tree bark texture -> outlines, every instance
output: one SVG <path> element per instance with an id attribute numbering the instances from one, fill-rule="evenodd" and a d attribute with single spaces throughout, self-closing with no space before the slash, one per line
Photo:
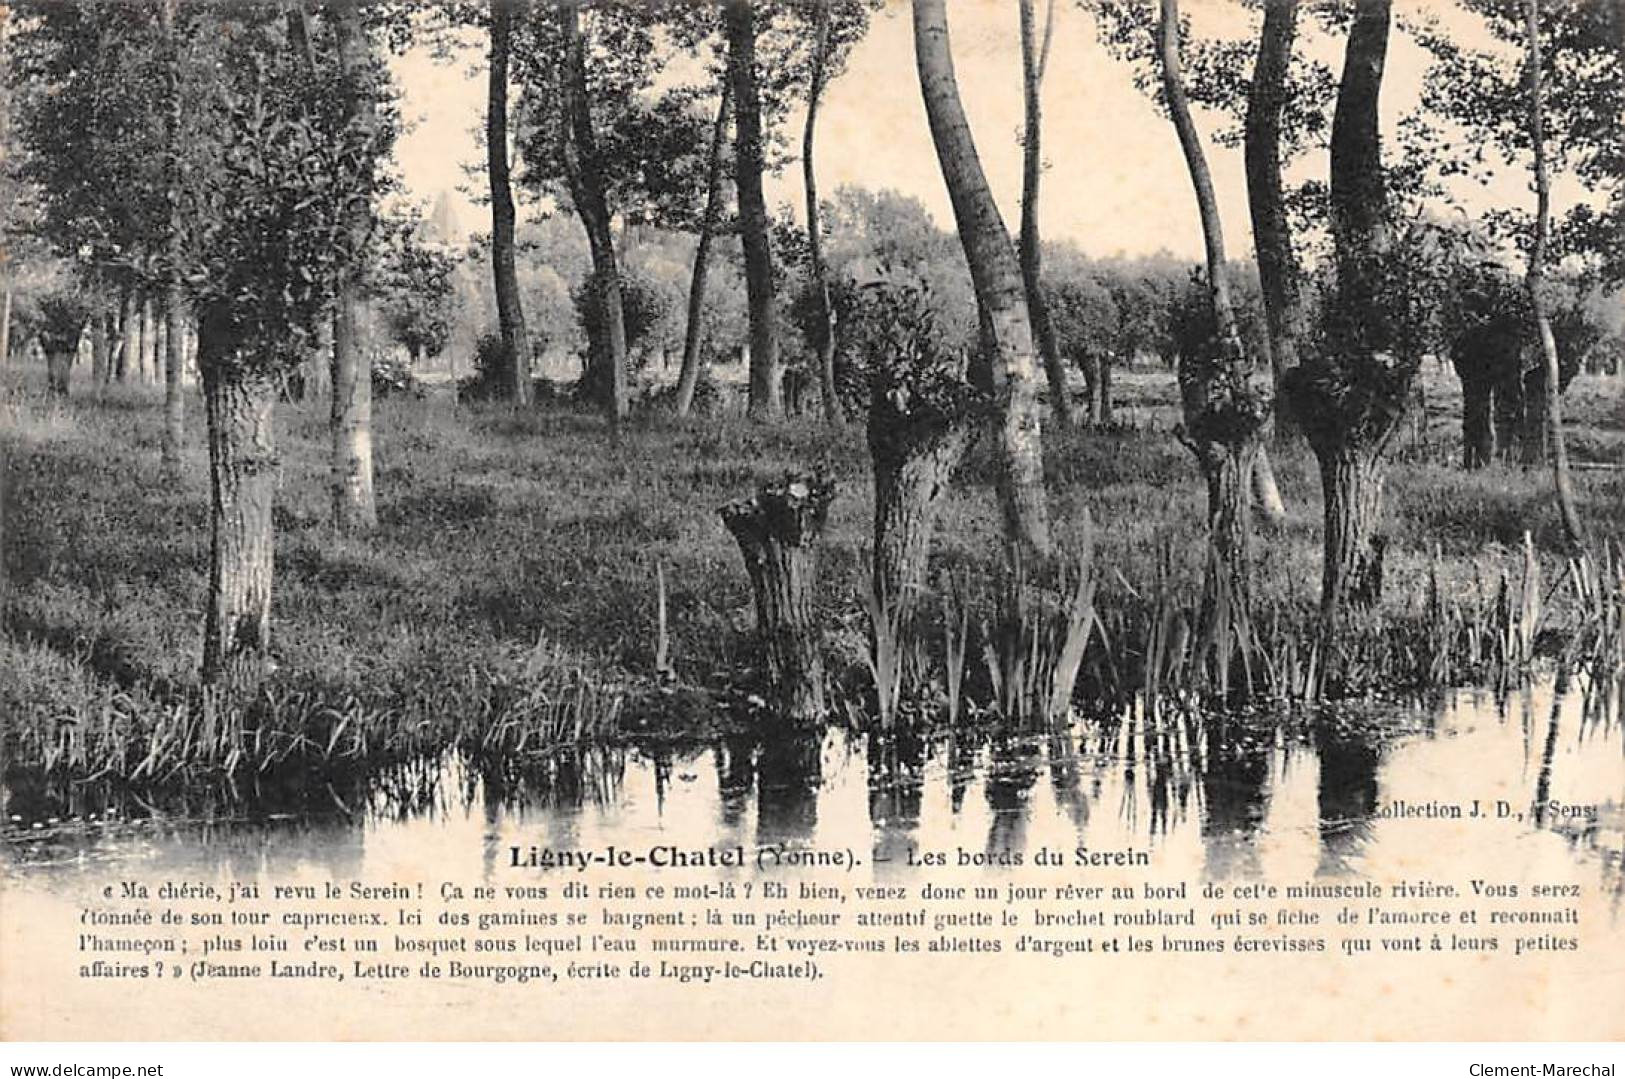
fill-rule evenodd
<path id="1" fill-rule="evenodd" d="M 1045 24 L 1041 42 L 1035 25 L 1034 0 L 1020 0 L 1018 13 L 1022 54 L 1024 113 L 1022 210 L 1019 231 L 1019 256 L 1030 320 L 1047 379 L 1057 422 L 1069 426 L 1074 422 L 1067 382 L 1065 361 L 1060 353 L 1042 285 L 1042 251 L 1038 217 L 1042 166 L 1042 113 L 1041 92 L 1053 31 L 1053 0 L 1047 0 Z"/>
<path id="2" fill-rule="evenodd" d="M 728 69 L 733 88 L 736 114 L 735 160 L 739 223 L 744 254 L 750 328 L 749 415 L 763 420 L 783 415 L 783 378 L 776 324 L 775 288 L 768 216 L 763 189 L 764 155 L 760 92 L 756 67 L 756 19 L 750 0 L 726 0 L 722 11 L 729 46 Z"/>
<path id="3" fill-rule="evenodd" d="M 762 487 L 754 497 L 729 503 L 719 513 L 740 547 L 754 592 L 758 631 L 764 653 L 770 693 L 778 716 L 796 723 L 815 721 L 825 713 L 821 628 L 815 613 L 819 542 L 834 493 L 834 485 L 822 477 L 791 475 Z"/>
<path id="4" fill-rule="evenodd" d="M 600 312 L 604 320 L 590 350 L 588 380 L 605 412 L 612 431 L 618 433 L 628 414 L 628 363 L 623 301 L 609 210 L 587 88 L 585 44 L 581 30 L 578 4 L 571 1 L 560 6 L 557 17 L 566 43 L 565 68 L 561 82 L 562 157 L 571 195 L 588 241 L 594 279 L 590 286 L 601 290 Z"/>
<path id="5" fill-rule="evenodd" d="M 723 78 L 707 166 L 706 204 L 696 248 L 688 298 L 684 348 L 675 404 L 676 416 L 685 417 L 690 413 L 704 365 L 704 307 L 711 250 L 722 213 L 724 152 L 732 109 L 732 80 Z"/>
<path id="6" fill-rule="evenodd" d="M 1329 617 L 1349 607 L 1371 607 L 1381 596 L 1386 540 L 1378 534 L 1383 490 L 1383 475 L 1377 457 L 1366 447 L 1351 446 L 1319 458 L 1324 498 L 1325 567 L 1323 573 L 1322 609 Z"/>
<path id="7" fill-rule="evenodd" d="M 528 404 L 531 399 L 530 361 L 531 350 L 517 277 L 515 254 L 515 211 L 508 152 L 508 68 L 516 0 L 493 0 L 490 15 L 490 38 L 486 127 L 488 176 L 492 211 L 492 264 L 500 333 L 508 361 L 506 393 L 516 404 Z"/>
<path id="8" fill-rule="evenodd" d="M 820 212 L 815 165 L 815 139 L 818 111 L 826 81 L 830 47 L 830 0 L 814 0 L 814 49 L 803 137 L 802 157 L 811 271 L 818 304 L 817 348 L 819 381 L 825 422 L 832 426 L 840 426 L 844 419 L 837 392 L 835 367 L 836 341 L 835 315 L 831 298 L 828 270 L 823 249 Z"/>
<path id="9" fill-rule="evenodd" d="M 953 421 L 935 417 L 923 420 L 901 416 L 890 410 L 871 407 L 867 435 L 874 472 L 874 585 L 883 610 L 887 610 L 904 630 L 912 624 L 913 613 L 926 586 L 930 547 L 942 497 L 971 440 L 969 421 Z"/>
<path id="10" fill-rule="evenodd" d="M 931 132 L 978 300 L 982 356 L 980 364 L 996 403 L 990 440 L 999 464 L 999 494 L 1010 561 L 1046 561 L 1051 549 L 1048 509 L 1043 480 L 1037 363 L 1019 261 L 981 165 L 957 88 L 944 0 L 913 0 L 912 15 L 917 67 Z"/>
<path id="11" fill-rule="evenodd" d="M 273 569 L 273 507 L 278 468 L 272 422 L 276 390 L 274 380 L 252 372 L 251 345 L 235 339 L 229 317 L 217 312 L 203 316 L 199 352 L 209 440 L 211 499 L 211 536 L 208 595 L 205 616 L 202 674 L 205 683 L 217 681 L 238 665 L 257 671 L 268 657 Z"/>

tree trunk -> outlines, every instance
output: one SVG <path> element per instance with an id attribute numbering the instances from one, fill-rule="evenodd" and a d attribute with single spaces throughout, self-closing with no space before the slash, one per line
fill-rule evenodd
<path id="1" fill-rule="evenodd" d="M 1489 463 L 1495 451 L 1494 440 L 1494 427 L 1491 410 L 1494 382 L 1479 372 L 1471 371 L 1458 364 L 1457 369 L 1463 391 L 1463 468 L 1469 470 L 1481 468 Z"/>
<path id="2" fill-rule="evenodd" d="M 1522 460 L 1522 433 L 1526 425 L 1524 384 L 1522 374 L 1514 370 L 1511 374 L 1493 384 L 1493 398 L 1495 457 L 1504 464 L 1516 464 Z"/>
<path id="3" fill-rule="evenodd" d="M 816 121 L 825 83 L 830 43 L 830 0 L 814 0 L 814 26 L 815 40 L 803 140 L 802 157 L 812 282 L 818 301 L 817 351 L 819 377 L 824 415 L 827 425 L 839 427 L 844 420 L 837 393 L 835 373 L 836 329 L 827 266 L 823 251 L 820 212 L 814 162 Z"/>
<path id="4" fill-rule="evenodd" d="M 1261 450 L 1260 441 L 1256 438 L 1231 446 L 1224 446 L 1204 468 L 1208 501 L 1209 541 L 1201 608 L 1198 620 L 1200 639 L 1198 655 L 1205 657 L 1211 678 L 1220 696 L 1227 699 L 1232 696 L 1232 678 L 1238 663 L 1245 674 L 1250 674 L 1251 550 L 1250 504 L 1253 486 L 1251 476 Z M 1245 693 L 1250 687 L 1245 681 L 1240 688 Z"/>
<path id="5" fill-rule="evenodd" d="M 1252 471 L 1252 493 L 1253 505 L 1258 515 L 1271 525 L 1278 526 L 1286 521 L 1286 509 L 1278 486 L 1269 450 L 1261 444 Z M 1267 425 L 1260 429 L 1261 442 L 1267 438 Z"/>
<path id="6" fill-rule="evenodd" d="M 1525 0 L 1525 15 L 1530 134 L 1533 147 L 1534 177 L 1537 200 L 1535 231 L 1529 257 L 1527 283 L 1542 355 L 1543 390 L 1540 399 L 1544 422 L 1542 435 L 1551 460 L 1555 490 L 1567 548 L 1572 554 L 1583 550 L 1584 532 L 1576 506 L 1568 464 L 1561 413 L 1561 379 L 1559 358 L 1544 295 L 1544 264 L 1550 231 L 1550 182 L 1545 148 L 1543 86 L 1541 63 L 1539 0 Z"/>
<path id="7" fill-rule="evenodd" d="M 575 208 L 585 231 L 593 267 L 592 287 L 601 290 L 600 313 L 604 322 L 590 344 L 588 382 L 604 407 L 612 435 L 617 436 L 628 413 L 627 354 L 623 301 L 604 179 L 598 156 L 595 133 L 587 93 L 585 46 L 576 2 L 566 2 L 558 10 L 559 25 L 567 45 L 561 95 L 563 162 Z"/>
<path id="8" fill-rule="evenodd" d="M 164 378 L 165 389 L 164 412 L 164 432 L 161 451 L 161 464 L 167 476 L 174 477 L 180 474 L 181 456 L 184 443 L 184 398 L 182 382 L 184 359 L 186 312 L 184 294 L 180 283 L 171 283 L 167 291 L 165 306 L 165 313 L 167 325 Z"/>
<path id="9" fill-rule="evenodd" d="M 164 354 L 165 422 L 160 461 L 165 474 L 173 478 L 180 474 L 184 434 L 184 402 L 182 378 L 184 364 L 186 316 L 184 287 L 179 268 L 183 257 L 181 200 L 183 179 L 181 172 L 183 106 L 180 44 L 175 25 L 179 0 L 162 0 L 159 11 L 165 40 L 166 80 L 165 140 L 167 151 L 164 166 L 165 196 L 169 211 L 165 244 L 169 258 L 166 287 L 163 295 L 166 330 Z"/>
<path id="10" fill-rule="evenodd" d="M 1322 609 L 1330 616 L 1347 606 L 1370 607 L 1380 598 L 1383 576 L 1383 560 L 1386 543 L 1377 533 L 1380 522 L 1383 476 L 1375 454 L 1361 447 L 1351 446 L 1321 459 L 1322 484 L 1325 493 L 1324 516 L 1326 562 L 1323 574 Z"/>
<path id="11" fill-rule="evenodd" d="M 140 358 L 142 351 L 140 315 L 138 303 L 133 290 L 124 295 L 121 332 L 121 345 L 117 365 L 117 378 L 122 385 L 139 379 Z"/>
<path id="12" fill-rule="evenodd" d="M 1095 426 L 1106 427 L 1114 423 L 1114 407 L 1112 387 L 1115 362 L 1112 358 L 1103 358 L 1098 366 L 1098 387 L 1095 397 L 1094 407 L 1096 414 L 1094 420 Z"/>
<path id="13" fill-rule="evenodd" d="M 1009 559 L 1013 562 L 1047 559 L 1050 551 L 1049 517 L 1043 481 L 1041 426 L 1037 390 L 1038 372 L 1019 261 L 982 169 L 960 98 L 952 59 L 944 0 L 914 0 L 912 9 L 917 68 L 937 156 L 949 193 L 980 309 L 982 363 L 997 402 L 991 440 L 999 465 L 999 490 Z"/>
<path id="14" fill-rule="evenodd" d="M 149 295 L 142 299 L 140 311 L 141 325 L 140 379 L 143 384 L 151 385 L 157 383 L 157 321 L 153 300 Z"/>
<path id="15" fill-rule="evenodd" d="M 1045 23 L 1041 44 L 1037 37 L 1032 0 L 1019 0 L 1019 20 L 1022 56 L 1024 113 L 1022 210 L 1019 235 L 1019 256 L 1029 317 L 1046 374 L 1057 422 L 1067 427 L 1074 422 L 1065 363 L 1060 353 L 1043 289 L 1041 241 L 1038 217 L 1042 163 L 1041 140 L 1042 126 L 1041 89 L 1052 39 L 1054 0 L 1047 0 Z"/>
<path id="16" fill-rule="evenodd" d="M 49 396 L 65 398 L 69 396 L 71 376 L 71 372 L 76 356 L 76 348 L 47 347 L 46 351 L 47 371 L 47 388 Z"/>
<path id="17" fill-rule="evenodd" d="M 10 362 L 11 334 L 13 303 L 13 290 L 9 280 L 4 288 L 3 297 L 0 301 L 0 367 L 8 366 Z"/>
<path id="18" fill-rule="evenodd" d="M 278 466 L 272 424 L 276 390 L 274 379 L 244 373 L 239 365 L 250 344 L 233 339 L 229 315 L 218 312 L 204 314 L 199 347 L 209 440 L 211 495 L 211 548 L 201 676 L 206 683 L 216 681 L 238 665 L 257 671 L 268 657 L 273 566 L 273 506 Z"/>
<path id="19" fill-rule="evenodd" d="M 330 483 L 333 528 L 344 533 L 364 532 L 377 526 L 371 424 L 372 400 L 370 306 L 364 294 L 359 265 L 343 266 L 334 313 L 330 414 L 331 439 Z M 349 3 L 337 5 L 338 61 L 347 87 L 344 105 L 348 122 L 359 131 L 371 132 L 377 123 L 367 86 L 369 50 L 358 6 Z M 345 222 L 351 252 L 360 252 L 373 226 L 373 211 L 370 199 L 352 201 Z"/>
<path id="20" fill-rule="evenodd" d="M 500 332 L 509 367 L 505 395 L 521 406 L 531 401 L 530 359 L 531 351 L 518 283 L 515 256 L 515 211 L 508 155 L 507 110 L 510 40 L 516 0 L 493 0 L 490 16 L 490 40 L 486 128 L 488 176 L 492 211 L 491 253 Z"/>
<path id="21" fill-rule="evenodd" d="M 109 325 L 110 317 L 104 305 L 96 312 L 92 326 L 92 390 L 99 395 L 108 379 L 112 357 L 111 352 Z"/>
<path id="22" fill-rule="evenodd" d="M 817 549 L 835 487 L 823 478 L 791 475 L 779 482 L 764 485 L 753 498 L 736 501 L 722 508 L 721 516 L 741 549 L 755 597 L 758 630 L 763 647 L 769 686 L 779 716 L 794 722 L 811 722 L 825 714 L 821 629 L 814 610 L 818 560 Z"/>
<path id="23" fill-rule="evenodd" d="M 684 349 L 675 405 L 676 416 L 689 416 L 703 367 L 704 324 L 703 316 L 710 252 L 722 212 L 724 150 L 732 103 L 732 85 L 729 79 L 723 78 L 708 162 L 706 205 L 696 248 L 688 299 Z"/>
<path id="24" fill-rule="evenodd" d="M 1388 236 L 1388 208 L 1380 141 L 1379 100 L 1389 36 L 1391 0 L 1356 0 L 1331 133 L 1331 222 L 1337 281 L 1328 302 L 1329 348 L 1284 373 L 1291 404 L 1321 468 L 1325 520 L 1322 595 L 1323 638 L 1328 644 L 1347 604 L 1371 605 L 1380 597 L 1383 541 L 1377 536 L 1382 486 L 1380 459 L 1403 417 L 1418 358 L 1394 355 L 1395 337 L 1383 294 Z"/>
<path id="25" fill-rule="evenodd" d="M 1296 366 L 1304 316 L 1299 285 L 1299 270 L 1286 211 L 1281 159 L 1281 116 L 1287 97 L 1287 78 L 1293 46 L 1298 0 L 1267 0 L 1244 126 L 1244 153 L 1249 203 L 1266 325 L 1266 339 L 1272 371 L 1278 389 L 1284 370 Z M 1282 445 L 1291 440 L 1293 423 L 1289 412 L 1279 407 L 1280 393 L 1267 437 Z"/>
<path id="26" fill-rule="evenodd" d="M 763 420 L 783 415 L 782 371 L 776 327 L 775 289 L 768 217 L 763 190 L 764 155 L 761 106 L 755 55 L 755 17 L 750 0 L 726 0 L 723 12 L 729 47 L 728 67 L 733 86 L 736 111 L 736 181 L 740 232 L 744 252 L 750 328 L 749 415 Z"/>
<path id="27" fill-rule="evenodd" d="M 1356 0 L 1354 21 L 1349 32 L 1331 135 L 1331 218 L 1338 291 L 1355 339 L 1344 344 L 1351 354 L 1368 356 L 1374 351 L 1390 349 L 1393 343 L 1379 293 L 1382 271 L 1379 262 L 1388 245 L 1387 194 L 1381 151 L 1379 98 L 1384 73 L 1391 17 L 1391 0 Z"/>
<path id="28" fill-rule="evenodd" d="M 372 396 L 371 373 L 367 363 L 369 332 L 367 306 L 353 295 L 354 284 L 344 288 L 333 318 L 333 342 L 331 368 L 330 430 L 331 435 L 330 488 L 333 527 L 342 533 L 364 532 L 377 526 L 371 429 Z"/>
<path id="29" fill-rule="evenodd" d="M 1213 338 L 1182 350 L 1178 374 L 1185 431 L 1182 437 L 1202 468 L 1208 491 L 1209 555 L 1204 576 L 1204 598 L 1198 624 L 1200 651 L 1222 695 L 1229 696 L 1231 663 L 1239 646 L 1244 663 L 1248 648 L 1250 519 L 1249 510 L 1264 421 L 1269 413 L 1269 398 L 1253 390 L 1229 288 L 1222 226 L 1207 162 L 1191 114 L 1182 75 L 1177 0 L 1161 0 L 1158 36 L 1164 98 L 1190 174 L 1203 231 L 1209 299 L 1213 317 Z"/>
<path id="30" fill-rule="evenodd" d="M 971 432 L 965 423 L 910 420 L 889 410 L 871 408 L 868 424 L 868 440 L 874 472 L 874 582 L 878 599 L 900 627 L 911 626 L 916 605 L 926 586 L 930 546 L 941 499 L 969 444 Z"/>

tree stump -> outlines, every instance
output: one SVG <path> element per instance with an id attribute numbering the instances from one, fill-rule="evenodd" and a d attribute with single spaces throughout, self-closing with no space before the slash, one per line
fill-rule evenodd
<path id="1" fill-rule="evenodd" d="M 739 544 L 754 591 L 758 632 L 763 647 L 770 692 L 777 712 L 785 719 L 797 723 L 816 720 L 825 713 L 821 630 L 815 619 L 813 598 L 817 579 L 817 547 L 834 493 L 834 485 L 826 476 L 793 474 L 762 486 L 754 497 L 734 501 L 718 510 L 724 522 Z"/>

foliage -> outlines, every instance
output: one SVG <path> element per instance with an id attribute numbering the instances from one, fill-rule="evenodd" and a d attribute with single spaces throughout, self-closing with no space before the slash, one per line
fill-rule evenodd
<path id="1" fill-rule="evenodd" d="M 1622 61 L 1618 6 L 1605 3 L 1553 3 L 1542 5 L 1540 32 L 1547 157 L 1554 176 L 1572 172 L 1589 193 L 1558 225 L 1556 256 L 1581 255 L 1614 283 L 1625 282 L 1625 129 L 1618 119 L 1625 111 L 1625 65 Z M 1441 167 L 1445 172 L 1471 170 L 1485 181 L 1496 172 L 1492 156 L 1526 174 L 1532 157 L 1525 41 L 1525 7 L 1522 0 L 1463 0 L 1462 5 L 1488 30 L 1487 42 L 1449 29 L 1425 8 L 1406 20 L 1433 58 L 1423 89 L 1423 107 L 1451 123 L 1453 138 L 1439 138 Z M 1513 238 L 1526 248 L 1534 230 L 1532 212 L 1508 209 L 1485 218 L 1501 238 Z"/>
<path id="2" fill-rule="evenodd" d="M 473 358 L 474 373 L 459 380 L 457 390 L 459 402 L 482 401 L 500 399 L 506 395 L 506 387 L 511 384 L 512 357 L 500 335 L 487 333 L 478 339 Z"/>
<path id="3" fill-rule="evenodd" d="M 379 264 L 374 271 L 373 290 L 381 301 L 381 313 L 391 339 L 404 346 L 414 359 L 437 356 L 443 351 L 451 335 L 455 287 L 453 279 L 459 260 L 442 249 L 424 244 L 418 234 L 417 223 L 408 221 L 386 231 L 388 241 Z"/>
<path id="4" fill-rule="evenodd" d="M 856 409 L 867 411 L 873 423 L 958 422 L 986 406 L 986 396 L 967 381 L 967 354 L 939 326 L 935 305 L 926 287 L 880 281 L 851 290 L 841 315 L 842 395 Z"/>
<path id="5" fill-rule="evenodd" d="M 618 277 L 628 362 L 633 368 L 627 373 L 634 376 L 648 361 L 651 344 L 678 304 L 670 288 L 633 269 L 623 267 Z M 608 353 L 605 305 L 606 280 L 592 273 L 572 291 L 571 299 L 595 357 L 601 361 L 589 365 L 589 370 L 604 368 Z M 584 388 L 596 397 L 597 386 Z"/>

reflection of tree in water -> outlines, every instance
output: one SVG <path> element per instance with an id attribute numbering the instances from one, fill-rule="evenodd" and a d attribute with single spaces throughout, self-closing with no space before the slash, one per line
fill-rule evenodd
<path id="1" fill-rule="evenodd" d="M 1253 877 L 1262 874 L 1256 840 L 1270 809 L 1273 744 L 1259 732 L 1217 717 L 1205 721 L 1204 749 L 1198 774 L 1204 811 L 1201 832 L 1204 843 L 1207 876 L 1216 880 L 1236 876 Z"/>
<path id="2" fill-rule="evenodd" d="M 736 733 L 727 735 L 716 744 L 713 754 L 719 797 L 719 825 L 725 835 L 738 833 L 755 784 L 755 765 L 754 758 L 756 739 L 753 735 Z"/>
<path id="3" fill-rule="evenodd" d="M 971 780 L 979 770 L 977 758 L 981 743 L 980 738 L 968 731 L 960 730 L 953 733 L 949 743 L 948 776 L 951 812 L 956 815 L 962 810 L 965 796 Z"/>
<path id="4" fill-rule="evenodd" d="M 1370 821 L 1378 806 L 1377 772 L 1382 759 L 1381 745 L 1371 732 L 1338 724 L 1334 721 L 1321 723 L 1316 731 L 1315 746 L 1320 764 L 1318 788 L 1318 812 L 1321 855 L 1317 871 L 1321 875 L 1337 875 L 1353 871 L 1352 862 L 1363 855 L 1370 838 Z"/>
<path id="5" fill-rule="evenodd" d="M 990 742 L 990 760 L 985 785 L 985 793 L 991 816 L 985 850 L 990 855 L 1024 851 L 1026 844 L 1026 835 L 1030 814 L 1030 795 L 1039 775 L 1044 744 L 1038 737 L 1023 735 L 995 735 Z"/>
<path id="6" fill-rule="evenodd" d="M 874 831 L 873 860 L 877 866 L 904 866 L 918 845 L 917 834 L 921 812 L 926 742 L 913 728 L 905 727 L 892 734 L 872 734 L 868 741 L 868 795 L 869 815 Z"/>
<path id="7" fill-rule="evenodd" d="M 1602 892 L 1612 897 L 1615 912 L 1625 900 L 1625 846 L 1616 845 L 1625 835 L 1625 805 L 1618 799 L 1597 803 L 1595 814 L 1567 814 L 1553 811 L 1555 766 L 1563 725 L 1563 717 L 1571 684 L 1568 672 L 1560 669 L 1555 682 L 1547 726 L 1544 735 L 1533 797 L 1533 825 L 1562 836 L 1574 849 L 1589 852 L 1602 864 Z M 1595 699 L 1614 691 L 1609 681 L 1593 679 L 1583 685 L 1576 750 L 1590 742 L 1593 752 L 1619 754 L 1618 748 L 1605 745 L 1615 735 L 1606 698 L 1600 710 Z M 1578 800 L 1564 796 L 1560 787 L 1555 801 L 1574 805 Z"/>
<path id="8" fill-rule="evenodd" d="M 1080 846 L 1084 844 L 1085 833 L 1089 818 L 1089 802 L 1082 785 L 1081 765 L 1072 731 L 1065 726 L 1057 725 L 1050 734 L 1048 744 L 1048 759 L 1050 782 L 1055 802 L 1072 824 Z"/>
<path id="9" fill-rule="evenodd" d="M 822 733 L 817 730 L 787 729 L 766 732 L 757 756 L 758 845 L 765 846 L 778 844 L 803 846 L 813 835 L 817 822 L 817 799 L 822 780 Z"/>

